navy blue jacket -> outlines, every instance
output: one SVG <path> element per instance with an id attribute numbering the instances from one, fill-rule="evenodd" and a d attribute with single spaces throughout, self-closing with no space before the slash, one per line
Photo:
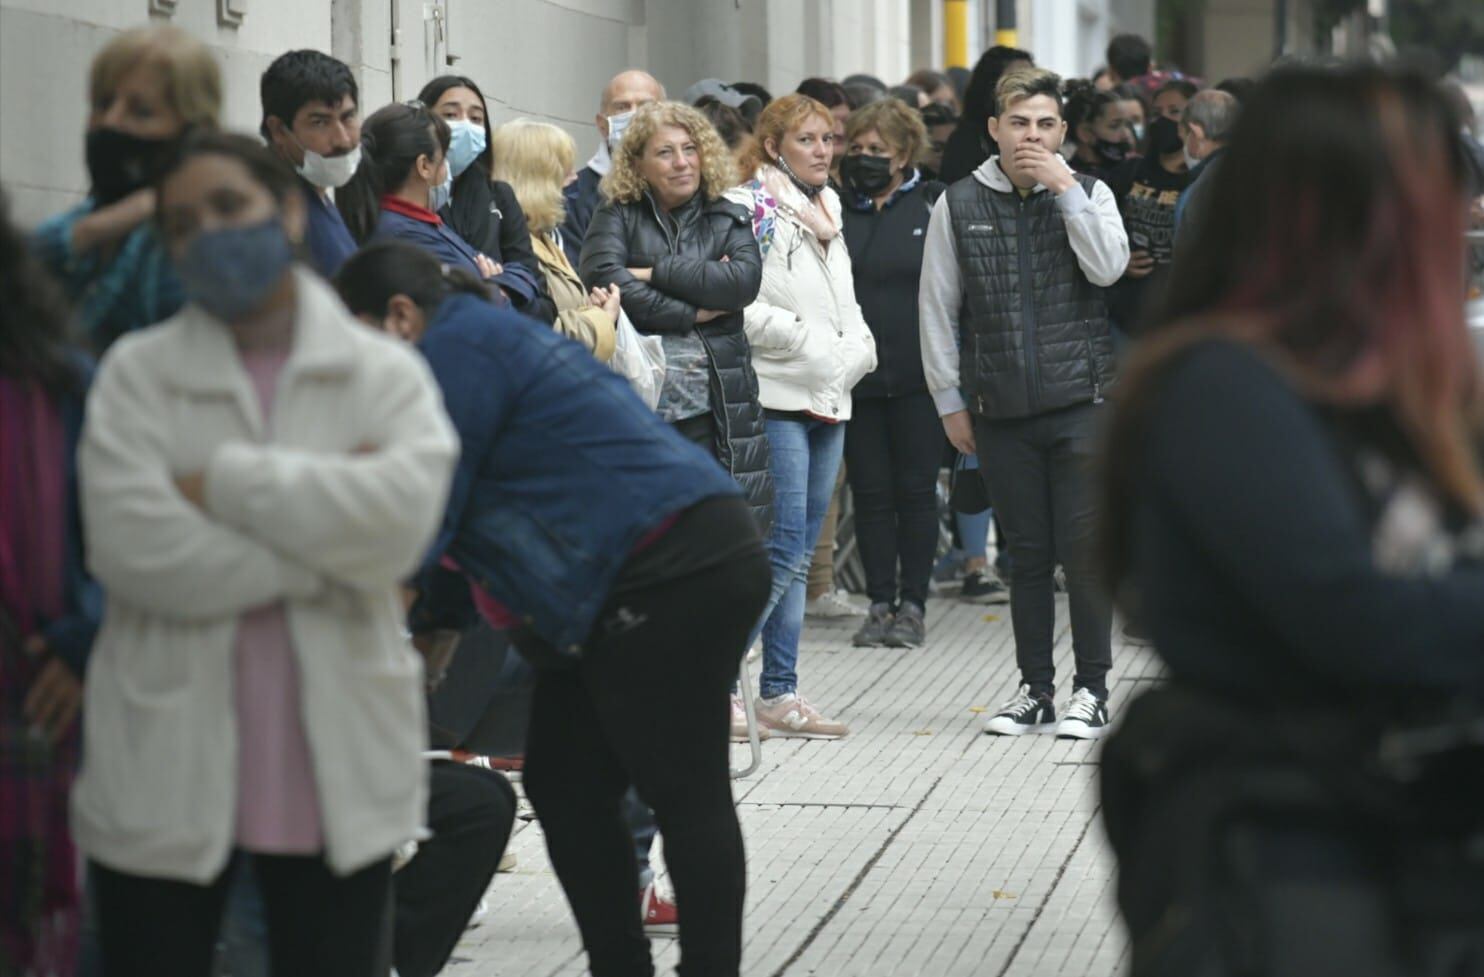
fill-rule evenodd
<path id="1" fill-rule="evenodd" d="M 314 269 L 324 278 L 332 279 L 341 266 L 357 249 L 356 243 L 337 208 L 323 197 L 318 190 L 301 179 L 308 213 L 306 238 Z"/>
<path id="2" fill-rule="evenodd" d="M 383 207 L 371 240 L 395 239 L 401 240 L 430 252 L 446 265 L 463 269 L 478 278 L 484 279 L 476 261 L 477 251 L 446 223 L 426 221 Z M 512 262 L 505 265 L 503 273 L 488 280 L 500 286 L 523 304 L 530 302 L 539 294 L 539 283 L 533 270 Z"/>
<path id="3" fill-rule="evenodd" d="M 574 268 L 579 267 L 581 251 L 588 227 L 594 213 L 602 203 L 600 188 L 602 176 L 588 165 L 577 173 L 576 179 L 564 188 L 566 216 L 561 231 L 563 249 Z"/>
<path id="4" fill-rule="evenodd" d="M 435 572 L 441 557 L 449 555 L 472 581 L 521 618 L 525 627 L 564 653 L 576 656 L 638 541 L 669 517 L 707 498 L 742 495 L 738 486 L 712 457 L 676 433 L 641 402 L 622 377 L 596 361 L 587 349 L 532 320 L 463 293 L 444 300 L 420 344 L 463 444 L 442 529 L 425 562 L 421 583 L 426 593 L 411 617 L 414 632 L 466 624 L 470 609 L 447 601 L 448 575 Z"/>

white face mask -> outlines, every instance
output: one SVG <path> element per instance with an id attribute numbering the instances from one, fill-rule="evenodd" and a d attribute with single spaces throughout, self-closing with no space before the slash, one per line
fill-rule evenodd
<path id="1" fill-rule="evenodd" d="M 1192 155 L 1187 146 L 1182 146 L 1182 152 L 1187 169 L 1193 169 L 1202 161 Z"/>
<path id="2" fill-rule="evenodd" d="M 607 143 L 610 153 L 616 152 L 624 133 L 632 122 L 635 115 L 635 111 L 631 110 L 614 116 L 607 117 L 608 131 Z"/>
<path id="3" fill-rule="evenodd" d="M 313 185 L 324 190 L 340 188 L 350 181 L 359 166 L 361 158 L 361 149 L 358 144 L 347 154 L 331 157 L 326 157 L 312 150 L 304 149 L 304 162 L 296 169 L 300 176 Z"/>

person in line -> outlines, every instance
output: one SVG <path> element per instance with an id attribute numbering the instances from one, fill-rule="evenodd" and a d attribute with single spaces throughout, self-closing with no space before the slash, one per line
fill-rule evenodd
<path id="1" fill-rule="evenodd" d="M 942 162 L 947 143 L 956 127 L 959 117 L 955 111 L 942 103 L 933 102 L 921 110 L 922 120 L 929 137 L 919 168 L 925 180 L 937 180 L 942 167 Z"/>
<path id="2" fill-rule="evenodd" d="M 937 480 L 943 445 L 938 417 L 923 374 L 917 305 L 924 238 L 933 204 L 944 187 L 924 181 L 915 165 L 928 139 L 919 114 L 899 101 L 887 100 L 854 112 L 847 123 L 848 151 L 843 164 L 843 238 L 849 248 L 855 291 L 875 341 L 878 366 L 853 388 L 853 415 L 845 437 L 846 471 L 855 505 L 855 534 L 867 578 L 868 618 L 853 637 L 855 646 L 920 647 L 926 640 L 926 601 L 938 540 Z"/>
<path id="3" fill-rule="evenodd" d="M 567 216 L 562 227 L 563 247 L 573 267 L 579 266 L 581 251 L 592 216 L 604 201 L 599 186 L 611 170 L 613 156 L 621 142 L 625 131 L 634 119 L 634 114 L 641 106 L 666 100 L 666 90 L 655 78 L 642 70 L 629 69 L 613 77 L 602 91 L 595 123 L 600 143 L 593 156 L 564 189 Z"/>
<path id="4" fill-rule="evenodd" d="M 0 778 L 7 814 L 0 828 L 0 904 L 0 958 L 18 974 L 72 974 L 78 969 L 82 915 L 76 851 L 68 826 L 69 795 L 79 756 L 78 718 L 88 657 L 101 615 L 102 595 L 85 568 L 77 495 L 75 457 L 92 363 L 71 348 L 66 340 L 67 308 L 57 288 L 32 255 L 9 217 L 8 202 L 0 198 L 0 477 L 0 676 L 0 751 L 6 758 Z"/>
<path id="5" fill-rule="evenodd" d="M 711 122 L 734 157 L 739 160 L 752 133 L 752 124 L 736 109 L 710 96 L 702 96 L 694 104 Z"/>
<path id="6" fill-rule="evenodd" d="M 757 96 L 740 91 L 717 78 L 708 78 L 697 82 L 689 87 L 682 95 L 681 101 L 699 108 L 701 100 L 708 98 L 734 109 L 743 117 L 749 131 L 763 107 L 762 100 Z"/>
<path id="7" fill-rule="evenodd" d="M 1172 78 L 1162 84 L 1155 90 L 1151 100 L 1155 116 L 1167 118 L 1179 123 L 1189 102 L 1200 90 L 1196 84 L 1189 80 L 1181 78 Z"/>
<path id="8" fill-rule="evenodd" d="M 1129 158 L 1105 176 L 1119 205 L 1132 254 L 1125 275 L 1109 293 L 1110 314 L 1125 335 L 1138 336 L 1146 297 L 1167 274 L 1174 253 L 1175 209 L 1189 178 L 1179 121 L 1157 112 L 1148 127 L 1144 145 L 1145 155 Z"/>
<path id="9" fill-rule="evenodd" d="M 1111 91 L 1098 90 L 1088 81 L 1074 78 L 1066 83 L 1064 92 L 1066 120 L 1073 151 L 1066 157 L 1073 170 L 1108 182 L 1110 173 L 1136 152 L 1136 144 L 1124 103 Z"/>
<path id="10" fill-rule="evenodd" d="M 950 185 L 971 175 L 990 156 L 991 148 L 986 139 L 988 121 L 995 111 L 995 92 L 1000 78 L 1008 71 L 1034 65 L 1033 57 L 1028 51 L 996 44 L 981 56 L 975 66 L 963 100 L 963 109 L 956 128 L 945 146 L 939 177 L 944 183 Z"/>
<path id="11" fill-rule="evenodd" d="M 1260 83 L 1242 108 L 1222 167 L 1211 174 L 1210 210 L 1178 257 L 1170 288 L 1126 374 L 1110 432 L 1103 489 L 1107 574 L 1122 602 L 1146 623 L 1170 681 L 1130 704 L 1103 754 L 1103 819 L 1119 862 L 1118 903 L 1132 934 L 1134 972 L 1149 974 L 1234 973 L 1257 962 L 1267 973 L 1434 974 L 1471 971 L 1484 954 L 1479 858 L 1464 853 L 1481 828 L 1466 724 L 1484 715 L 1484 393 L 1463 318 L 1465 195 L 1455 116 L 1427 76 L 1362 64 L 1343 68 L 1281 67 Z"/>
<path id="12" fill-rule="evenodd" d="M 1105 52 L 1109 87 L 1113 88 L 1136 81 L 1149 74 L 1152 66 L 1153 51 L 1149 42 L 1142 36 L 1130 33 L 1121 33 L 1110 39 Z"/>
<path id="13" fill-rule="evenodd" d="M 105 591 L 107 612 L 89 665 L 84 714 L 87 749 L 73 798 L 73 826 L 88 860 L 106 973 L 201 976 L 209 972 L 237 852 L 250 853 L 267 912 L 274 973 L 372 975 L 379 949 L 394 850 L 417 833 L 425 815 L 421 662 L 402 637 L 400 587 L 433 538 L 459 448 L 429 372 L 415 356 L 353 320 L 323 280 L 292 261 L 306 231 L 305 201 L 295 173 L 254 138 L 223 134 L 193 136 L 159 184 L 157 225 L 191 300 L 175 318 L 116 343 L 97 373 L 78 454 L 89 563 Z"/>
<path id="14" fill-rule="evenodd" d="M 1209 190 L 1214 184 L 1213 177 L 1238 114 L 1239 103 L 1233 95 L 1217 90 L 1199 92 L 1189 103 L 1182 121 L 1185 157 L 1188 168 L 1187 185 L 1176 205 L 1176 247 L 1190 230 L 1181 231 L 1187 218 L 1198 222 L 1209 205 Z"/>
<path id="15" fill-rule="evenodd" d="M 1115 380 L 1114 344 L 1101 289 L 1116 280 L 1128 263 L 1128 242 L 1111 191 L 1098 180 L 1073 172 L 1057 151 L 1066 134 L 1058 76 L 1048 71 L 1028 68 L 1002 77 L 989 133 L 1001 150 L 971 177 L 951 186 L 934 207 L 925 247 L 920 304 L 925 375 L 949 439 L 963 454 L 975 454 L 1009 548 L 1011 560 L 1011 612 L 1021 684 L 1016 695 L 986 721 L 986 732 L 1008 735 L 1055 730 L 1062 737 L 1097 738 L 1109 724 L 1107 673 L 1111 666 L 1111 607 L 1101 591 L 1092 553 L 1094 510 L 1089 469 L 1104 401 Z M 1054 567 L 1059 560 L 1066 569 L 1076 670 L 1071 694 L 1058 724 L 1054 701 Z"/>
<path id="16" fill-rule="evenodd" d="M 941 73 L 930 69 L 920 69 L 907 78 L 905 84 L 915 86 L 925 94 L 929 102 L 942 105 L 948 108 L 956 115 L 959 109 L 959 99 L 957 93 L 949 79 Z"/>
<path id="17" fill-rule="evenodd" d="M 314 269 L 328 280 L 357 248 L 356 243 L 334 203 L 333 192 L 350 181 L 361 162 L 361 127 L 357 85 L 349 67 L 339 60 L 314 50 L 293 50 L 272 61 L 259 82 L 262 108 L 261 134 L 273 150 L 299 173 L 308 207 L 307 243 Z"/>
<path id="18" fill-rule="evenodd" d="M 1122 84 L 1111 90 L 1118 98 L 1122 112 L 1127 117 L 1128 125 L 1132 133 L 1135 146 L 1140 148 L 1144 145 L 1147 128 L 1147 121 L 1152 114 L 1147 97 L 1136 87 L 1126 84 Z"/>
<path id="19" fill-rule="evenodd" d="M 463 76 L 445 75 L 429 81 L 417 98 L 450 126 L 448 158 L 452 180 L 451 199 L 438 213 L 445 223 L 477 251 L 489 257 L 501 271 L 501 284 L 514 301 L 518 311 L 552 325 L 557 315 L 550 298 L 541 293 L 535 253 L 525 213 L 511 187 L 493 177 L 493 145 L 488 109 L 482 92 L 473 80 Z"/>
<path id="20" fill-rule="evenodd" d="M 662 337 L 667 367 L 656 411 L 683 436 L 711 454 L 742 485 L 762 533 L 771 526 L 773 497 L 767 434 L 742 313 L 758 294 L 763 270 L 747 209 L 722 197 L 736 179 L 729 153 L 705 117 L 695 109 L 672 101 L 640 107 L 626 130 L 603 186 L 607 200 L 592 217 L 578 270 L 585 285 L 595 290 L 619 286 L 622 306 L 638 332 Z"/>
<path id="21" fill-rule="evenodd" d="M 493 134 L 494 177 L 497 185 L 509 188 L 525 215 L 544 292 L 556 310 L 555 329 L 587 347 L 601 363 L 613 357 L 621 296 L 617 287 L 587 290 L 562 249 L 560 228 L 565 216 L 564 182 L 573 169 L 576 150 L 571 136 L 554 125 L 520 118 L 499 127 Z"/>
<path id="22" fill-rule="evenodd" d="M 887 94 L 892 98 L 898 99 L 911 108 L 920 109 L 931 103 L 926 93 L 915 85 L 903 84 L 891 87 Z"/>
<path id="23" fill-rule="evenodd" d="M 466 241 L 439 216 L 451 198 L 452 170 L 448 158 L 452 132 L 446 122 L 420 102 L 387 105 L 367 118 L 363 127 L 364 160 L 355 177 L 337 194 L 337 205 L 356 240 L 364 244 L 372 240 L 401 239 L 426 249 L 446 263 L 500 286 L 499 299 L 509 301 L 507 289 L 531 289 L 533 283 L 506 273 L 505 269 Z"/>
<path id="24" fill-rule="evenodd" d="M 838 179 L 838 166 L 844 155 L 845 147 L 844 129 L 845 121 L 854 109 L 850 96 L 842 84 L 827 79 L 814 77 L 806 79 L 799 84 L 795 93 L 812 98 L 826 107 L 833 120 L 832 136 L 834 152 L 831 174 L 832 179 Z M 885 92 L 884 85 L 879 91 L 883 96 Z M 871 92 L 877 92 L 875 88 L 867 86 Z"/>
<path id="25" fill-rule="evenodd" d="M 33 234 L 31 245 L 39 261 L 73 299 L 74 322 L 82 342 L 99 354 L 121 336 L 169 317 L 185 303 L 182 287 L 151 220 L 155 209 L 154 181 L 190 129 L 216 129 L 221 111 L 222 89 L 220 70 L 209 49 L 186 31 L 167 26 L 132 29 L 109 41 L 91 62 L 88 83 L 89 111 L 86 134 L 86 157 L 90 188 L 87 198 L 80 204 L 43 222 Z"/>
<path id="26" fill-rule="evenodd" d="M 876 344 L 857 304 L 838 196 L 828 185 L 834 155 L 832 114 L 820 102 L 798 93 L 775 100 L 759 118 L 753 146 L 745 162 L 749 180 L 729 193 L 727 198 L 746 209 L 763 258 L 762 284 L 756 300 L 747 307 L 744 319 L 766 423 L 775 496 L 775 516 L 770 541 L 774 587 L 762 620 L 763 662 L 757 705 L 758 720 L 776 736 L 835 738 L 848 734 L 846 725 L 828 718 L 798 692 L 797 668 L 810 562 L 836 486 L 855 384 L 877 365 Z"/>
<path id="27" fill-rule="evenodd" d="M 712 458 L 652 413 L 621 378 L 576 343 L 490 304 L 466 275 L 443 273 L 431 255 L 391 242 L 351 259 L 340 277 L 351 310 L 415 340 L 440 384 L 464 447 L 442 530 L 428 555 L 410 622 L 414 633 L 464 625 L 477 605 L 487 620 L 512 629 L 513 643 L 538 671 L 522 779 L 543 829 L 553 866 L 573 908 L 593 972 L 621 977 L 654 973 L 636 902 L 634 849 L 620 807 L 631 784 L 652 805 L 666 840 L 666 858 L 683 913 L 680 972 L 738 977 L 746 862 L 728 774 L 727 693 L 768 588 L 767 558 L 741 489 Z M 413 299 L 417 281 L 445 279 L 437 301 L 414 305 L 403 323 L 392 322 L 397 299 Z M 635 709 L 645 716 L 643 734 L 635 733 Z M 446 556 L 461 572 L 441 569 Z"/>

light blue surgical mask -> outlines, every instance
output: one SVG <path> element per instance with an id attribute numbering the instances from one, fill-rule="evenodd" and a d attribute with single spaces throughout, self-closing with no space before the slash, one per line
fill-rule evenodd
<path id="1" fill-rule="evenodd" d="M 452 196 L 452 165 L 445 165 L 445 178 L 443 182 L 429 189 L 429 209 L 436 213 L 449 204 Z"/>
<path id="2" fill-rule="evenodd" d="M 292 265 L 294 253 L 281 220 L 276 216 L 254 225 L 199 232 L 191 241 L 175 268 L 188 298 L 225 324 L 235 322 L 261 305 Z"/>
<path id="3" fill-rule="evenodd" d="M 448 122 L 451 134 L 451 139 L 447 157 L 454 178 L 458 178 L 487 148 L 487 136 L 483 126 L 466 120 L 453 120 Z"/>
<path id="4" fill-rule="evenodd" d="M 610 153 L 616 152 L 624 133 L 632 122 L 636 114 L 634 110 L 629 111 L 612 116 L 607 116 L 608 130 L 607 142 Z"/>

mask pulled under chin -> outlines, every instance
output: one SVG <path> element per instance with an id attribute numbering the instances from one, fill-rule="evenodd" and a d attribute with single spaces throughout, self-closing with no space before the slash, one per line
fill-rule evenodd
<path id="1" fill-rule="evenodd" d="M 780 154 L 775 161 L 776 167 L 789 178 L 792 183 L 809 199 L 815 199 L 823 190 L 825 185 L 823 184 L 817 186 L 807 183 L 796 175 L 788 165 L 785 159 Z"/>
<path id="2" fill-rule="evenodd" d="M 183 256 L 174 263 L 187 297 L 223 323 L 238 321 L 263 303 L 293 264 L 293 248 L 279 218 L 273 217 L 259 224 L 201 232 L 192 239 Z"/>

